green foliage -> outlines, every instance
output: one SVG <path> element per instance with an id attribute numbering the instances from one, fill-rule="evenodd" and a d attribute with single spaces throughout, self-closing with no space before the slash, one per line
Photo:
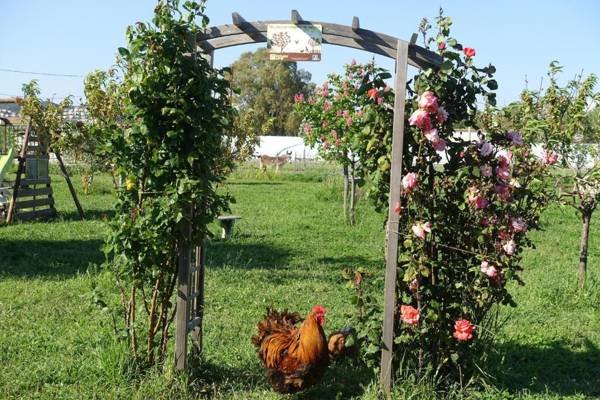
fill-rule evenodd
<path id="1" fill-rule="evenodd" d="M 21 116 L 31 118 L 32 128 L 34 130 L 41 145 L 40 150 L 44 152 L 51 151 L 59 151 L 65 147 L 62 141 L 65 133 L 72 129 L 71 125 L 63 119 L 63 112 L 72 105 L 72 101 L 69 96 L 57 104 L 50 99 L 42 100 L 40 96 L 40 89 L 37 80 L 33 80 L 23 86 L 23 90 L 24 98 L 20 101 L 21 109 Z"/>
<path id="2" fill-rule="evenodd" d="M 237 125 L 244 129 L 249 128 L 261 135 L 275 134 L 284 135 L 295 135 L 300 124 L 301 117 L 294 112 L 294 104 L 293 100 L 296 93 L 303 93 L 307 96 L 312 92 L 311 75 L 306 71 L 298 68 L 296 62 L 269 61 L 267 56 L 266 49 L 259 49 L 254 52 L 243 52 L 238 60 L 231 65 L 231 86 L 234 93 L 232 103 L 239 113 Z"/>
<path id="3" fill-rule="evenodd" d="M 106 129 L 109 136 L 108 152 L 119 174 L 127 178 L 125 187 L 117 192 L 116 211 L 105 246 L 108 262 L 115 275 L 118 288 L 121 292 L 125 328 L 133 356 L 148 365 L 165 360 L 169 335 L 168 329 L 173 317 L 173 296 L 177 272 L 178 250 L 185 242 L 192 247 L 200 244 L 209 233 L 207 226 L 222 210 L 227 209 L 229 197 L 216 193 L 216 186 L 224 180 L 223 172 L 231 167 L 224 138 L 231 129 L 233 114 L 227 94 L 228 85 L 221 71 L 214 70 L 204 57 L 194 57 L 195 35 L 207 26 L 208 19 L 204 14 L 204 2 L 185 1 L 181 9 L 177 0 L 164 0 L 156 7 L 152 23 L 139 23 L 127 29 L 128 47 L 119 49 L 125 67 L 123 85 L 127 92 L 123 113 L 125 129 Z M 107 120 L 111 125 L 115 122 L 111 109 Z M 145 316 L 143 321 L 138 314 Z"/>

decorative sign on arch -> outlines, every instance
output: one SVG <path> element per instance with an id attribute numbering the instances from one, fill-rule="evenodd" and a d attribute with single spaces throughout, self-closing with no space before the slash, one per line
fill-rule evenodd
<path id="1" fill-rule="evenodd" d="M 270 60 L 293 61 L 321 61 L 321 56 L 322 30 L 322 25 L 304 24 L 269 24 L 267 27 L 267 51 Z"/>
<path id="2" fill-rule="evenodd" d="M 233 23 L 209 28 L 196 36 L 196 43 L 201 48 L 212 65 L 214 50 L 240 45 L 255 43 L 264 43 L 268 41 L 268 27 L 273 24 L 320 25 L 322 30 L 322 43 L 353 48 L 389 57 L 396 61 L 394 84 L 395 93 L 392 148 L 392 158 L 388 214 L 384 302 L 383 340 L 380 375 L 382 387 L 387 393 L 391 392 L 393 357 L 394 322 L 396 307 L 396 280 L 398 253 L 399 225 L 399 215 L 394 212 L 395 204 L 400 201 L 406 90 L 408 65 L 420 68 L 438 68 L 442 61 L 441 56 L 415 44 L 418 35 L 413 34 L 411 40 L 407 41 L 388 35 L 361 28 L 358 17 L 354 17 L 351 26 L 313 21 L 304 21 L 296 10 L 292 10 L 291 21 L 264 21 L 248 22 L 235 12 L 231 15 Z M 185 369 L 187 361 L 187 333 L 192 332 L 192 340 L 197 348 L 201 348 L 202 338 L 202 324 L 204 305 L 204 248 L 196 248 L 194 258 L 190 247 L 183 247 L 179 252 L 179 266 L 178 279 L 175 356 L 177 369 Z"/>

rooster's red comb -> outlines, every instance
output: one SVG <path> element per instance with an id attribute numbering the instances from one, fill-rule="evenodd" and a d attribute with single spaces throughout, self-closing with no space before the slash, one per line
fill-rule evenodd
<path id="1" fill-rule="evenodd" d="M 313 312 L 318 313 L 325 314 L 326 312 L 326 308 L 321 305 L 315 305 L 312 309 Z"/>

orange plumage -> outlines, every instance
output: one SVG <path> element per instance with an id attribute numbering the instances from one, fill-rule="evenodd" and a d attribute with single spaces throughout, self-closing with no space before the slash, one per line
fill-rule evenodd
<path id="1" fill-rule="evenodd" d="M 297 324 L 300 320 L 299 313 L 278 312 L 269 308 L 263 320 L 257 325 L 259 333 L 251 339 L 258 350 L 258 354 L 267 371 L 267 375 L 274 390 L 281 393 L 291 393 L 299 391 L 318 383 L 324 374 L 329 363 L 328 344 L 322 326 L 325 320 L 325 308 L 316 305 L 298 328 Z"/>

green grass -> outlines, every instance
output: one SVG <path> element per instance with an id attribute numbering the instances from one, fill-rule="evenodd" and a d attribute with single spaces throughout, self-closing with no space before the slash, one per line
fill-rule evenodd
<path id="1" fill-rule="evenodd" d="M 231 211 L 242 216 L 231 241 L 212 241 L 207 255 L 206 302 L 204 358 L 189 377 L 151 371 L 142 377 L 132 372 L 125 347 L 112 336 L 110 315 L 94 305 L 91 288 L 93 282 L 111 299 L 116 295 L 108 275 L 94 266 L 103 262 L 101 247 L 106 228 L 102 216 L 110 214 L 113 201 L 109 176 L 97 177 L 91 195 L 80 195 L 89 219 L 80 222 L 63 180 L 57 175 L 52 175 L 60 217 L 48 222 L 19 223 L 0 228 L 0 398 L 46 399 L 81 398 L 115 399 L 182 398 L 272 399 L 289 398 L 271 392 L 250 341 L 255 325 L 268 305 L 306 312 L 313 304 L 324 304 L 328 309 L 327 329 L 339 328 L 346 322 L 344 314 L 351 311 L 350 294 L 341 276 L 342 268 L 362 266 L 383 275 L 383 218 L 371 210 L 366 202 L 359 202 L 357 227 L 348 227 L 343 223 L 339 178 L 332 167 L 287 165 L 280 174 L 260 174 L 255 167 L 246 166 L 234 174 L 225 187 L 237 200 Z M 503 323 L 490 364 L 494 389 L 454 395 L 478 398 L 600 398 L 600 247 L 597 243 L 600 225 L 593 219 L 589 260 L 590 277 L 588 288 L 580 293 L 575 289 L 580 224 L 572 210 L 552 207 L 543 217 L 543 231 L 532 234 L 538 249 L 528 251 L 524 259 L 526 287 L 512 287 L 519 308 L 502 310 Z M 342 398 L 379 399 L 372 373 L 344 364 L 331 368 L 321 385 L 293 398 L 317 399 Z M 396 398 L 436 398 L 427 385 L 401 381 L 396 390 Z M 73 180 L 81 194 L 80 180 L 76 175 Z"/>

